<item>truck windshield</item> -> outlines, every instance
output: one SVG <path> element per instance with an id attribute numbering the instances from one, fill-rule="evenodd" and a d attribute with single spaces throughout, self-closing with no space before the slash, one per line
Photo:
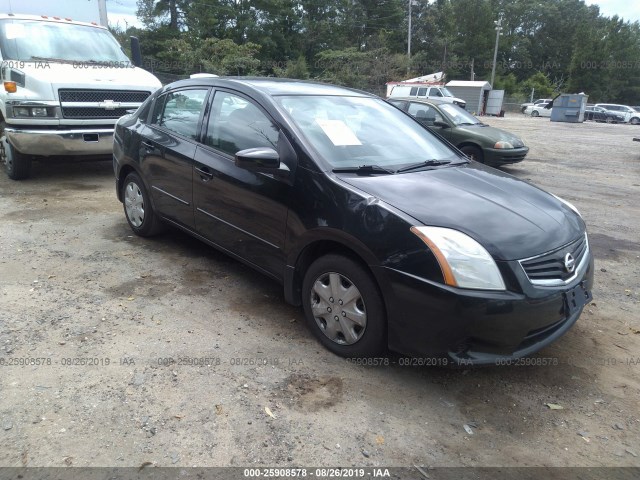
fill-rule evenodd
<path id="1" fill-rule="evenodd" d="M 100 62 L 127 62 L 128 59 L 115 39 L 107 30 L 96 27 L 75 24 L 33 20 L 10 19 L 0 21 L 0 48 L 4 60 L 32 61 Z"/>
<path id="2" fill-rule="evenodd" d="M 453 95 L 446 87 L 442 87 L 441 90 L 442 91 L 444 96 L 447 97 L 453 97 Z"/>

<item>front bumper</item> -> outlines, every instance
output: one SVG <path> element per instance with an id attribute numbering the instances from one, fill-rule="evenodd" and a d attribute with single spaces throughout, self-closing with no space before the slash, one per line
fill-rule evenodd
<path id="1" fill-rule="evenodd" d="M 100 128 L 56 129 L 32 129 L 11 127 L 7 126 L 5 132 L 8 140 L 19 152 L 29 155 L 47 156 L 60 155 L 105 155 L 112 153 L 114 128 Z"/>
<path id="2" fill-rule="evenodd" d="M 581 276 L 562 288 L 536 287 L 526 283 L 524 274 L 513 281 L 527 286 L 520 291 L 478 291 L 456 288 L 432 282 L 394 269 L 379 267 L 379 274 L 386 276 L 391 291 L 386 295 L 388 318 L 388 340 L 389 348 L 400 353 L 416 357 L 424 356 L 448 358 L 452 364 L 465 365 L 495 365 L 507 359 L 514 359 L 533 354 L 556 340 L 569 330 L 579 317 L 585 305 L 579 304 L 576 309 L 568 307 L 567 302 L 570 293 L 584 290 L 590 292 L 593 285 L 593 258 L 590 252 L 588 266 Z"/>
<path id="3" fill-rule="evenodd" d="M 503 149 L 487 148 L 483 149 L 485 163 L 489 165 L 501 165 L 517 163 L 522 161 L 528 153 L 529 148 L 525 146 L 523 147 L 508 149 Z"/>

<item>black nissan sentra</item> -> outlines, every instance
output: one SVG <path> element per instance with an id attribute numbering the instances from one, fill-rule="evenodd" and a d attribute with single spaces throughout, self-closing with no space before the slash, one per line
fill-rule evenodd
<path id="1" fill-rule="evenodd" d="M 238 78 L 199 78 L 172 83 L 155 93 L 133 114 L 120 118 L 115 131 L 114 160 L 117 193 L 132 231 L 141 236 L 155 235 L 168 226 L 178 227 L 283 284 L 285 301 L 303 307 L 308 326 L 327 349 L 346 357 L 378 356 L 387 348 L 408 355 L 442 359 L 451 364 L 487 364 L 530 355 L 562 336 L 576 321 L 592 295 L 593 263 L 584 221 L 573 205 L 528 183 L 470 160 L 397 108 L 372 95 L 340 87 L 289 80 Z"/>

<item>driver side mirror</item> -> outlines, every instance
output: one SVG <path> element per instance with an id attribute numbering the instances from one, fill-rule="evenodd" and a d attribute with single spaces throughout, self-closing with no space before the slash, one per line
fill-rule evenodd
<path id="1" fill-rule="evenodd" d="M 447 122 L 439 121 L 434 121 L 432 125 L 435 127 L 444 128 L 450 128 L 449 124 L 445 123 Z"/>
<path id="2" fill-rule="evenodd" d="M 264 147 L 252 148 L 239 151 L 235 154 L 234 162 L 237 167 L 256 172 L 279 174 L 288 174 L 290 171 L 286 165 L 280 162 L 280 158 L 278 152 L 272 148 Z"/>

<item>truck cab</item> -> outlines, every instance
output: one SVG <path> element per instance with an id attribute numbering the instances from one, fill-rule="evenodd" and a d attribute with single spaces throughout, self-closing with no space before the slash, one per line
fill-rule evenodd
<path id="1" fill-rule="evenodd" d="M 133 65 L 106 27 L 94 22 L 80 22 L 67 18 L 9 13 L 1 13 L 0 19 L 0 155 L 9 177 L 16 180 L 28 178 L 32 159 L 43 160 L 53 156 L 78 156 L 111 155 L 114 126 L 117 120 L 129 110 L 134 110 L 162 84 L 150 73 Z"/>

